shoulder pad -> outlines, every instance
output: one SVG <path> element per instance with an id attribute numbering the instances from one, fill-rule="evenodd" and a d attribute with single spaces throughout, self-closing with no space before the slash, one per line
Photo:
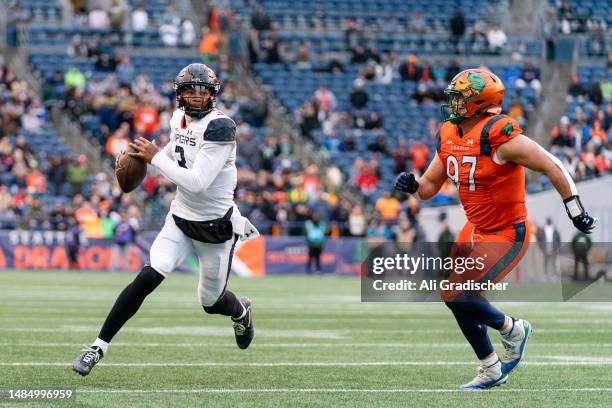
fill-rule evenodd
<path id="1" fill-rule="evenodd" d="M 204 133 L 204 141 L 221 142 L 231 142 L 235 141 L 236 126 L 234 121 L 227 117 L 221 117 L 223 118 L 214 119 L 210 121 Z"/>
<path id="2" fill-rule="evenodd" d="M 480 145 L 481 150 L 480 154 L 482 155 L 491 156 L 491 148 L 490 131 L 494 124 L 500 120 L 507 118 L 508 116 L 501 114 L 500 115 L 496 115 L 488 119 L 486 123 L 481 132 Z"/>

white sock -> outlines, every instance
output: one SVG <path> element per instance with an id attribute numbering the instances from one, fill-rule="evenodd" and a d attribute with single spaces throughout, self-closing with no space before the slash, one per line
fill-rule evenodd
<path id="1" fill-rule="evenodd" d="M 481 364 L 481 366 L 485 367 L 489 367 L 495 364 L 499 361 L 499 358 L 495 352 L 489 356 L 484 359 L 480 360 Z"/>
<path id="2" fill-rule="evenodd" d="M 108 347 L 109 347 L 109 343 L 105 342 L 106 341 L 99 339 L 101 338 L 98 338 L 93 342 L 92 347 L 95 346 L 99 347 L 102 351 L 103 355 L 106 355 Z"/>

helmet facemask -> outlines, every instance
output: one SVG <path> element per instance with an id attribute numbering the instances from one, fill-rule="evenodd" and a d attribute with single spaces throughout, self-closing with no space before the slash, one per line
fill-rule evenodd
<path id="1" fill-rule="evenodd" d="M 455 90 L 450 88 L 445 89 L 444 93 L 446 97 L 447 103 L 442 105 L 441 108 L 443 119 L 445 121 L 449 121 L 454 124 L 457 124 L 461 122 L 465 119 L 467 119 L 467 110 L 465 107 L 465 98 L 460 91 Z"/>
<path id="2" fill-rule="evenodd" d="M 200 119 L 210 112 L 215 107 L 216 97 L 218 93 L 218 85 L 199 83 L 195 82 L 175 84 L 176 97 L 179 109 L 184 110 L 185 114 L 191 117 Z"/>

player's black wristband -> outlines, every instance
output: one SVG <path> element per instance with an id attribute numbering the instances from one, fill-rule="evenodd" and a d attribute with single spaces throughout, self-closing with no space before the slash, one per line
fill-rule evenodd
<path id="1" fill-rule="evenodd" d="M 570 219 L 573 219 L 578 216 L 584 213 L 585 211 L 583 206 L 578 195 L 574 195 L 563 200 L 565 207 L 567 213 Z"/>

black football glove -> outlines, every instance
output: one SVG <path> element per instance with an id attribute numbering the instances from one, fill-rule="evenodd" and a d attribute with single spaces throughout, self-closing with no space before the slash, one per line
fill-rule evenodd
<path id="1" fill-rule="evenodd" d="M 417 182 L 415 177 L 413 173 L 402 172 L 396 179 L 394 189 L 406 193 L 413 194 L 417 192 L 419 187 L 419 183 Z"/>
<path id="2" fill-rule="evenodd" d="M 590 234 L 597 224 L 598 219 L 589 215 L 585 210 L 582 204 L 578 195 L 575 195 L 568 198 L 563 201 L 568 215 L 577 229 L 587 234 Z"/>

